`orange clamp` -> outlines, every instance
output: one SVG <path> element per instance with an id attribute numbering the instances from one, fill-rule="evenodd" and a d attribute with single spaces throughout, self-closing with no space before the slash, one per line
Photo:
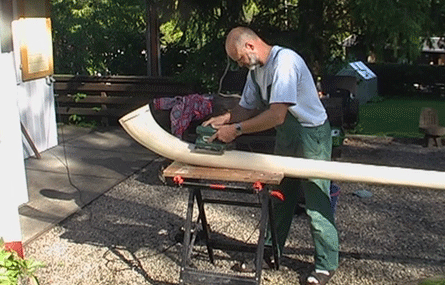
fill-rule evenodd
<path id="1" fill-rule="evenodd" d="M 174 175 L 173 182 L 179 185 L 182 185 L 184 182 L 184 180 L 180 175 L 176 175 L 175 177 Z"/>

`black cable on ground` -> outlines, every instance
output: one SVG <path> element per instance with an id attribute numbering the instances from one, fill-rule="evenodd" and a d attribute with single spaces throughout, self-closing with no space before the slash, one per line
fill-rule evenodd
<path id="1" fill-rule="evenodd" d="M 140 261 L 141 259 L 163 254 L 171 248 L 176 245 L 176 242 L 166 247 L 166 248 L 159 252 L 150 256 L 143 256 L 142 258 L 138 258 L 130 251 L 125 248 L 131 255 L 136 263 L 134 264 L 117 251 L 118 245 L 123 243 L 123 240 L 117 236 L 113 231 L 96 226 L 93 222 L 93 212 L 91 208 L 87 208 L 100 196 L 88 202 L 84 200 L 82 191 L 73 181 L 68 160 L 68 156 L 66 147 L 65 134 L 64 130 L 65 124 L 62 123 L 60 128 L 62 140 L 63 157 L 64 161 L 62 161 L 57 157 L 65 167 L 69 184 L 75 189 L 78 195 L 79 207 L 82 210 L 86 211 L 88 216 L 87 220 L 90 227 L 94 229 L 107 234 L 113 238 L 115 242 L 105 246 L 109 249 L 104 253 L 103 257 L 106 261 L 107 268 L 115 274 L 122 270 L 109 268 L 108 264 L 112 261 L 106 258 L 107 254 L 110 252 L 116 255 L 121 260 L 131 267 L 127 269 L 135 270 L 147 280 L 152 280 L 145 270 L 144 270 Z M 152 160 L 140 170 L 134 174 L 141 172 L 143 168 L 150 166 L 156 160 Z M 59 121 L 62 122 L 61 114 L 58 114 Z M 56 106 L 60 107 L 56 99 Z"/>

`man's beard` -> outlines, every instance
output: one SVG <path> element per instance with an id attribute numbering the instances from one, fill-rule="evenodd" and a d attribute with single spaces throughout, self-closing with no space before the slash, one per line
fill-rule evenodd
<path id="1" fill-rule="evenodd" d="M 247 56 L 249 60 L 249 65 L 248 63 L 247 67 L 249 70 L 253 70 L 260 66 L 260 63 L 258 59 L 257 55 L 253 54 L 248 54 Z"/>

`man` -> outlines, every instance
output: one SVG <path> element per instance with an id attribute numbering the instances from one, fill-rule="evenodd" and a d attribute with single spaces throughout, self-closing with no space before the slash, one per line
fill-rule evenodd
<path id="1" fill-rule="evenodd" d="M 228 56 L 242 66 L 250 69 L 239 105 L 227 113 L 210 119 L 202 124 L 211 125 L 219 130 L 210 139 L 218 139 L 224 142 L 230 142 L 243 133 L 252 133 L 274 128 L 276 129 L 276 137 L 275 154 L 313 159 L 330 160 L 332 145 L 331 131 L 326 112 L 320 100 L 311 74 L 303 59 L 292 50 L 266 44 L 251 28 L 237 27 L 230 31 L 227 37 L 225 46 Z M 318 179 L 288 179 L 281 187 L 286 201 L 277 203 L 274 208 L 279 251 L 281 255 L 289 232 L 295 208 L 298 202 L 299 191 L 304 191 L 306 210 L 311 222 L 311 231 L 315 247 L 315 268 L 307 279 L 306 284 L 326 284 L 338 266 L 338 235 L 330 203 L 330 180 Z"/>

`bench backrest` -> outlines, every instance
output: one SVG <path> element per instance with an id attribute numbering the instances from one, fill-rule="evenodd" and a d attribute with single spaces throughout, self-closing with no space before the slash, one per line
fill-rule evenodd
<path id="1" fill-rule="evenodd" d="M 435 127 L 439 126 L 439 122 L 437 110 L 434 109 L 429 107 L 425 107 L 423 108 L 422 108 L 419 120 L 419 128 L 424 128 Z"/>

